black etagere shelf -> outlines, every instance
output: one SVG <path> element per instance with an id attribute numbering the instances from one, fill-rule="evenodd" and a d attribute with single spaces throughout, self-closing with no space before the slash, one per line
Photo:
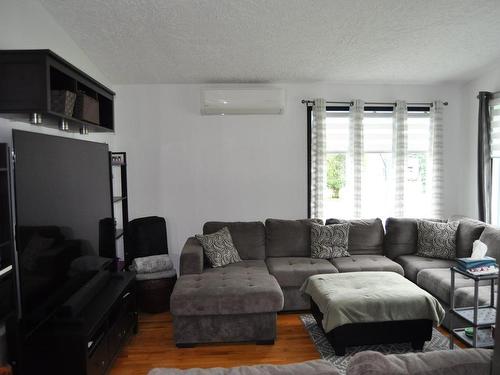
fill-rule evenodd
<path id="1" fill-rule="evenodd" d="M 126 265 L 129 259 L 127 249 L 126 232 L 129 220 L 128 211 L 128 199 L 127 176 L 127 156 L 125 152 L 110 152 L 110 156 L 112 172 L 113 200 L 113 215 L 115 222 L 115 240 L 118 248 L 118 241 L 122 241 L 124 254 L 124 260 Z M 117 215 L 119 209 L 122 215 Z M 122 218 L 117 222 L 118 216 Z"/>

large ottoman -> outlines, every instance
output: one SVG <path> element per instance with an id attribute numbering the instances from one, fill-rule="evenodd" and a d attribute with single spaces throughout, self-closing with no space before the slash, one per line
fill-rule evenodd
<path id="1" fill-rule="evenodd" d="M 183 275 L 178 279 L 171 297 L 170 308 L 173 317 L 174 337 L 177 347 L 190 347 L 197 343 L 254 341 L 263 344 L 273 344 L 276 336 L 276 320 L 277 312 L 283 309 L 283 294 L 275 278 L 268 273 L 264 261 L 258 260 L 247 260 L 226 267 L 209 269 L 201 274 Z"/>
<path id="2" fill-rule="evenodd" d="M 415 350 L 421 350 L 425 342 L 431 339 L 433 323 L 440 324 L 446 313 L 436 298 L 395 272 L 357 272 L 351 273 L 320 275 L 312 276 L 306 280 L 301 290 L 311 297 L 311 306 L 312 312 L 319 325 L 323 329 L 328 340 L 334 349 L 337 355 L 344 355 L 346 346 L 410 342 Z"/>

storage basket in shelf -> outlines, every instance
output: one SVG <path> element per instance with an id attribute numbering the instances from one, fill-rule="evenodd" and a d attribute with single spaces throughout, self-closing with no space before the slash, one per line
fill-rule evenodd
<path id="1" fill-rule="evenodd" d="M 72 118 L 73 114 L 77 95 L 73 92 L 66 90 L 51 90 L 51 110 L 55 112 L 63 114 Z"/>
<path id="2" fill-rule="evenodd" d="M 99 104 L 98 100 L 92 97 L 87 95 L 83 92 L 78 92 L 75 105 L 74 116 L 79 119 L 99 125 L 100 124 L 99 111 Z"/>

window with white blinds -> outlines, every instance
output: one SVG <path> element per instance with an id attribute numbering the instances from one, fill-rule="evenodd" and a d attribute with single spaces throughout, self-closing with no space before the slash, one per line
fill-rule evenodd
<path id="1" fill-rule="evenodd" d="M 362 217 L 388 217 L 394 215 L 394 200 L 393 115 L 393 111 L 385 109 L 377 110 L 372 107 L 370 111 L 365 109 L 363 120 L 363 133 L 364 155 L 362 163 Z M 326 217 L 339 217 L 346 218 L 353 217 L 352 204 L 349 200 L 349 190 L 347 167 L 347 160 L 349 145 L 349 127 L 350 119 L 348 110 L 339 109 L 337 110 L 328 110 L 326 115 L 327 187 L 323 201 L 323 211 Z M 418 111 L 408 111 L 407 128 L 407 150 L 405 178 L 405 215 L 414 217 L 429 216 L 428 206 L 422 203 L 427 202 L 427 173 L 428 155 L 430 144 L 430 112 Z"/>
<path id="2" fill-rule="evenodd" d="M 491 157 L 494 158 L 500 158 L 500 99 L 495 99 L 490 102 L 490 116 L 491 122 L 490 135 Z"/>

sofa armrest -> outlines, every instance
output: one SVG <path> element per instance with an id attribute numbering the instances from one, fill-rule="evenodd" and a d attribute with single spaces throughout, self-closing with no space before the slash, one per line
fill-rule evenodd
<path id="1" fill-rule="evenodd" d="M 201 245 L 198 240 L 194 237 L 187 238 L 187 240 L 181 252 L 180 261 L 180 275 L 189 274 L 199 274 L 203 272 L 204 264 L 204 260 L 203 249 Z"/>

